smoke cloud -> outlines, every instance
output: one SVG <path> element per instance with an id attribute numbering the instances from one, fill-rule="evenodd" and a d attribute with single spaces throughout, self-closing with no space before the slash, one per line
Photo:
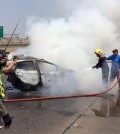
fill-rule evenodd
<path id="1" fill-rule="evenodd" d="M 116 48 L 119 49 L 120 23 L 120 10 L 119 6 L 120 4 L 120 0 L 105 0 L 107 1 L 99 0 L 65 0 L 67 1 L 61 0 L 55 0 L 56 3 L 61 7 L 61 11 L 64 11 L 65 13 L 64 17 L 56 18 L 55 19 L 53 15 L 49 20 L 45 19 L 42 19 L 38 17 L 33 17 L 28 18 L 27 27 L 27 35 L 29 36 L 31 44 L 28 49 L 30 50 L 30 54 L 36 57 L 45 59 L 49 61 L 53 62 L 63 67 L 71 69 L 77 72 L 78 76 L 76 77 L 80 78 L 80 90 L 86 89 L 91 90 L 97 86 L 95 83 L 101 84 L 101 69 L 84 72 L 84 69 L 88 68 L 96 64 L 97 58 L 94 53 L 96 48 L 101 48 L 107 56 L 111 54 L 112 49 Z"/>

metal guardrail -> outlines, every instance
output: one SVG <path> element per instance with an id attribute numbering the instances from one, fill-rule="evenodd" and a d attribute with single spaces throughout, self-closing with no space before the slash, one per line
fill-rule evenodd
<path id="1" fill-rule="evenodd" d="M 4 34 L 3 37 L 6 38 L 10 38 L 12 34 Z M 19 34 L 13 34 L 13 38 L 19 38 Z"/>
<path id="2" fill-rule="evenodd" d="M 26 45 L 25 46 L 30 44 L 30 42 L 28 38 L 23 39 L 25 38 L 14 38 L 12 39 L 11 40 L 11 41 L 9 45 L 12 46 L 17 45 L 15 46 L 24 45 L 22 46 Z M 0 41 L 0 46 L 4 46 L 8 43 L 9 39 L 10 38 L 1 38 Z"/>

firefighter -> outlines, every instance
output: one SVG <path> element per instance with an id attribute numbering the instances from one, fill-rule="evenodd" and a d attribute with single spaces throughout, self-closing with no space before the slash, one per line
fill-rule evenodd
<path id="1" fill-rule="evenodd" d="M 120 78 L 119 74 L 120 66 L 120 55 L 118 55 L 118 49 L 115 49 L 111 52 L 113 52 L 113 54 L 107 57 L 106 60 L 111 60 L 112 62 L 111 70 L 110 79 L 112 82 L 117 76 L 118 84 L 118 92 L 120 92 Z"/>
<path id="2" fill-rule="evenodd" d="M 94 69 L 95 67 L 96 69 L 101 68 L 102 70 L 102 78 L 104 86 L 108 85 L 106 86 L 108 86 L 109 70 L 109 67 L 107 63 L 105 55 L 101 49 L 96 49 L 95 53 L 96 55 L 99 59 L 98 58 L 98 62 L 95 66 L 91 67 Z"/>
<path id="3" fill-rule="evenodd" d="M 5 65 L 7 61 L 6 57 L 2 57 L 1 61 L 0 62 L 0 122 L 2 118 L 5 128 L 9 128 L 12 122 L 12 120 L 7 110 L 6 109 L 4 104 L 3 101 L 5 97 L 5 90 L 2 83 L 2 74 L 6 74 L 11 71 L 11 70 L 16 63 L 16 60 L 13 61 L 9 66 L 5 67 Z"/>

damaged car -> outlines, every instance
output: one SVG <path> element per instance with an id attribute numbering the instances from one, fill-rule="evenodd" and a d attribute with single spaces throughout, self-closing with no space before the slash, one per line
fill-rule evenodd
<path id="1" fill-rule="evenodd" d="M 9 81 L 12 85 L 13 86 L 18 89 L 22 91 L 33 91 L 38 89 L 36 88 L 45 87 L 53 87 L 57 86 L 61 87 L 68 86 L 72 87 L 73 83 L 75 83 L 74 75 L 74 71 L 71 71 L 73 70 L 63 68 L 55 64 L 50 62 L 43 59 L 40 59 L 32 57 L 22 55 L 22 56 L 17 57 L 17 63 L 16 65 L 13 69 L 8 75 L 7 81 Z M 71 84 L 72 82 L 72 86 Z"/>

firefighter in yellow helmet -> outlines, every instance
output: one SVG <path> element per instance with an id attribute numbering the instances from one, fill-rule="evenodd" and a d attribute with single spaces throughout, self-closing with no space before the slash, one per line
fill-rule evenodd
<path id="1" fill-rule="evenodd" d="M 2 120 L 3 120 L 5 128 L 9 128 L 12 122 L 12 120 L 10 116 L 9 115 L 9 114 L 4 105 L 3 100 L 5 97 L 5 90 L 2 83 L 2 74 L 8 74 L 6 73 L 10 72 L 14 65 L 16 65 L 16 60 L 13 61 L 10 65 L 6 67 L 7 58 L 2 56 L 0 56 L 0 122 L 2 118 Z"/>
<path id="2" fill-rule="evenodd" d="M 109 71 L 109 67 L 106 60 L 107 60 L 106 56 L 105 55 L 102 50 L 103 49 L 96 49 L 95 52 L 96 56 L 100 59 L 98 59 L 98 63 L 94 66 L 91 68 L 98 68 L 96 69 L 101 68 L 102 70 L 102 76 L 103 84 L 106 84 L 102 86 L 104 87 L 105 89 L 107 85 L 108 86 Z M 114 114 L 113 111 L 114 106 L 116 109 L 116 106 L 113 102 L 112 98 L 110 96 L 109 98 L 102 96 L 101 99 L 100 104 L 100 108 L 99 110 L 95 109 L 92 109 L 93 112 L 97 115 L 103 117 L 107 116 L 108 113 L 108 111 L 110 116 L 116 115 L 117 112 L 115 108 L 114 110 Z M 106 104 L 108 104 L 107 102 L 109 101 L 109 105 Z M 113 105 L 110 105 L 111 104 Z"/>
<path id="3" fill-rule="evenodd" d="M 96 56 L 97 54 L 99 58 L 99 55 L 102 55 L 103 53 L 104 52 L 100 49 L 96 49 L 95 52 Z"/>
<path id="4" fill-rule="evenodd" d="M 93 69 L 96 68 L 96 69 L 101 68 L 102 70 L 102 76 L 103 84 L 107 85 L 108 84 L 109 72 L 109 67 L 107 63 L 105 55 L 102 50 L 103 49 L 96 49 L 95 52 L 96 56 L 100 59 L 98 59 L 98 63 L 94 66 L 92 67 Z"/>

